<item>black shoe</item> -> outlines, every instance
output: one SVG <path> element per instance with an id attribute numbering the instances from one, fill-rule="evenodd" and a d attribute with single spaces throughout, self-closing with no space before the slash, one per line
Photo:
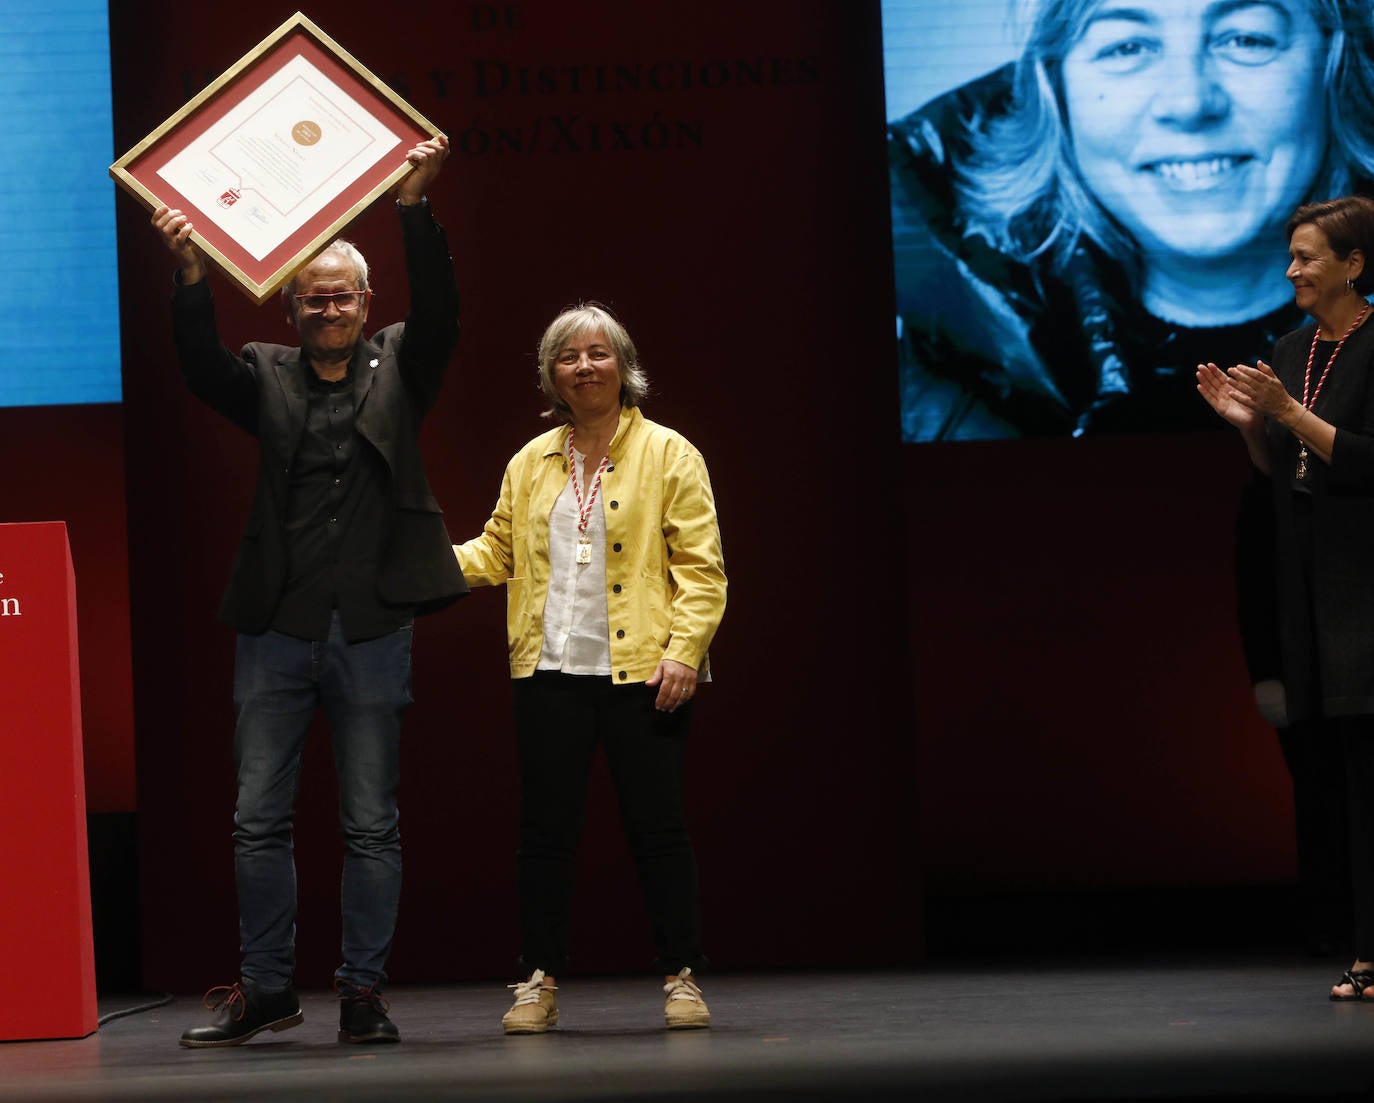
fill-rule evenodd
<path id="1" fill-rule="evenodd" d="M 264 1030 L 281 1031 L 298 1025 L 304 1020 L 298 998 L 291 985 L 279 991 L 264 990 L 244 979 L 231 986 L 220 986 L 209 990 L 202 999 L 206 1008 L 217 1013 L 209 1026 L 189 1028 L 181 1036 L 180 1045 L 194 1048 L 223 1047 L 243 1044 Z"/>
<path id="2" fill-rule="evenodd" d="M 386 1017 L 390 1005 L 370 987 L 362 988 L 337 980 L 336 987 L 340 1001 L 340 1026 L 337 1039 L 341 1043 L 396 1043 L 400 1041 L 398 1028 Z"/>

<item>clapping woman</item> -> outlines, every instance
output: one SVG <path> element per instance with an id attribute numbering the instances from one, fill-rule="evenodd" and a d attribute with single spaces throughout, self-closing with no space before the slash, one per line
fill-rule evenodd
<path id="1" fill-rule="evenodd" d="M 1332 798 L 1348 800 L 1355 937 L 1354 963 L 1331 990 L 1332 1000 L 1374 999 L 1374 805 L 1368 799 L 1374 780 L 1374 328 L 1367 296 L 1374 288 L 1374 201 L 1358 196 L 1301 205 L 1288 221 L 1290 262 L 1287 271 L 1296 306 L 1312 320 L 1276 342 L 1271 363 L 1238 364 L 1224 371 L 1212 362 L 1197 366 L 1197 388 L 1215 411 L 1240 430 L 1256 472 L 1272 484 L 1283 684 L 1289 721 L 1310 726 L 1311 738 L 1339 740 L 1344 753 L 1348 792 Z"/>

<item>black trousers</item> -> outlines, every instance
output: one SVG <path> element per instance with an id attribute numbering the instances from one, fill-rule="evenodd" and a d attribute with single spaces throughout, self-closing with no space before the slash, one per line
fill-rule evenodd
<path id="1" fill-rule="evenodd" d="M 1355 924 L 1355 956 L 1357 960 L 1374 961 L 1374 802 L 1374 717 L 1343 717 L 1330 722 L 1341 735 L 1345 754 L 1350 847 L 1351 879 Z"/>
<path id="2" fill-rule="evenodd" d="M 669 714 L 652 707 L 657 691 L 642 684 L 615 686 L 608 677 L 586 677 L 543 671 L 513 681 L 513 714 L 518 747 L 521 794 L 517 862 L 522 968 L 527 973 L 539 968 L 556 977 L 566 969 L 576 853 L 584 821 L 591 766 L 598 743 L 604 747 L 617 796 L 623 826 L 648 911 L 659 971 L 668 974 L 704 966 L 696 864 L 685 821 L 685 754 L 692 709 L 690 703 Z"/>
<path id="3" fill-rule="evenodd" d="M 1308 952 L 1325 956 L 1347 952 L 1354 927 L 1352 894 L 1351 831 L 1348 815 L 1346 753 L 1345 739 L 1331 729 L 1331 722 L 1313 721 L 1276 729 L 1293 788 L 1298 885 L 1304 939 Z"/>

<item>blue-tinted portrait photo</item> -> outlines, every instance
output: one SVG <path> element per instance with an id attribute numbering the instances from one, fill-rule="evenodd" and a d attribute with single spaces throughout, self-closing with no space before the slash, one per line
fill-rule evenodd
<path id="1" fill-rule="evenodd" d="M 1252 362 L 1302 320 L 1288 283 L 1285 221 L 1303 201 L 1374 190 L 1374 52 L 1370 0 L 982 0 L 947 5 L 887 0 L 883 9 L 903 439 L 913 442 L 1215 429 L 1216 416 L 1195 392 L 1194 368 L 1199 361 Z M 913 104 L 899 99 L 942 73 L 956 78 Z"/>

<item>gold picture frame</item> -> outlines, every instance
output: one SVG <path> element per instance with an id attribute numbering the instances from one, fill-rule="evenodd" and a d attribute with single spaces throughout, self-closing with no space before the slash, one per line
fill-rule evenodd
<path id="1" fill-rule="evenodd" d="M 111 166 L 110 176 L 151 212 L 164 205 L 184 211 L 195 226 L 190 236 L 205 256 L 258 304 L 268 299 L 378 197 L 394 187 L 412 168 L 404 152 L 441 132 L 302 13 L 297 12 Z"/>

